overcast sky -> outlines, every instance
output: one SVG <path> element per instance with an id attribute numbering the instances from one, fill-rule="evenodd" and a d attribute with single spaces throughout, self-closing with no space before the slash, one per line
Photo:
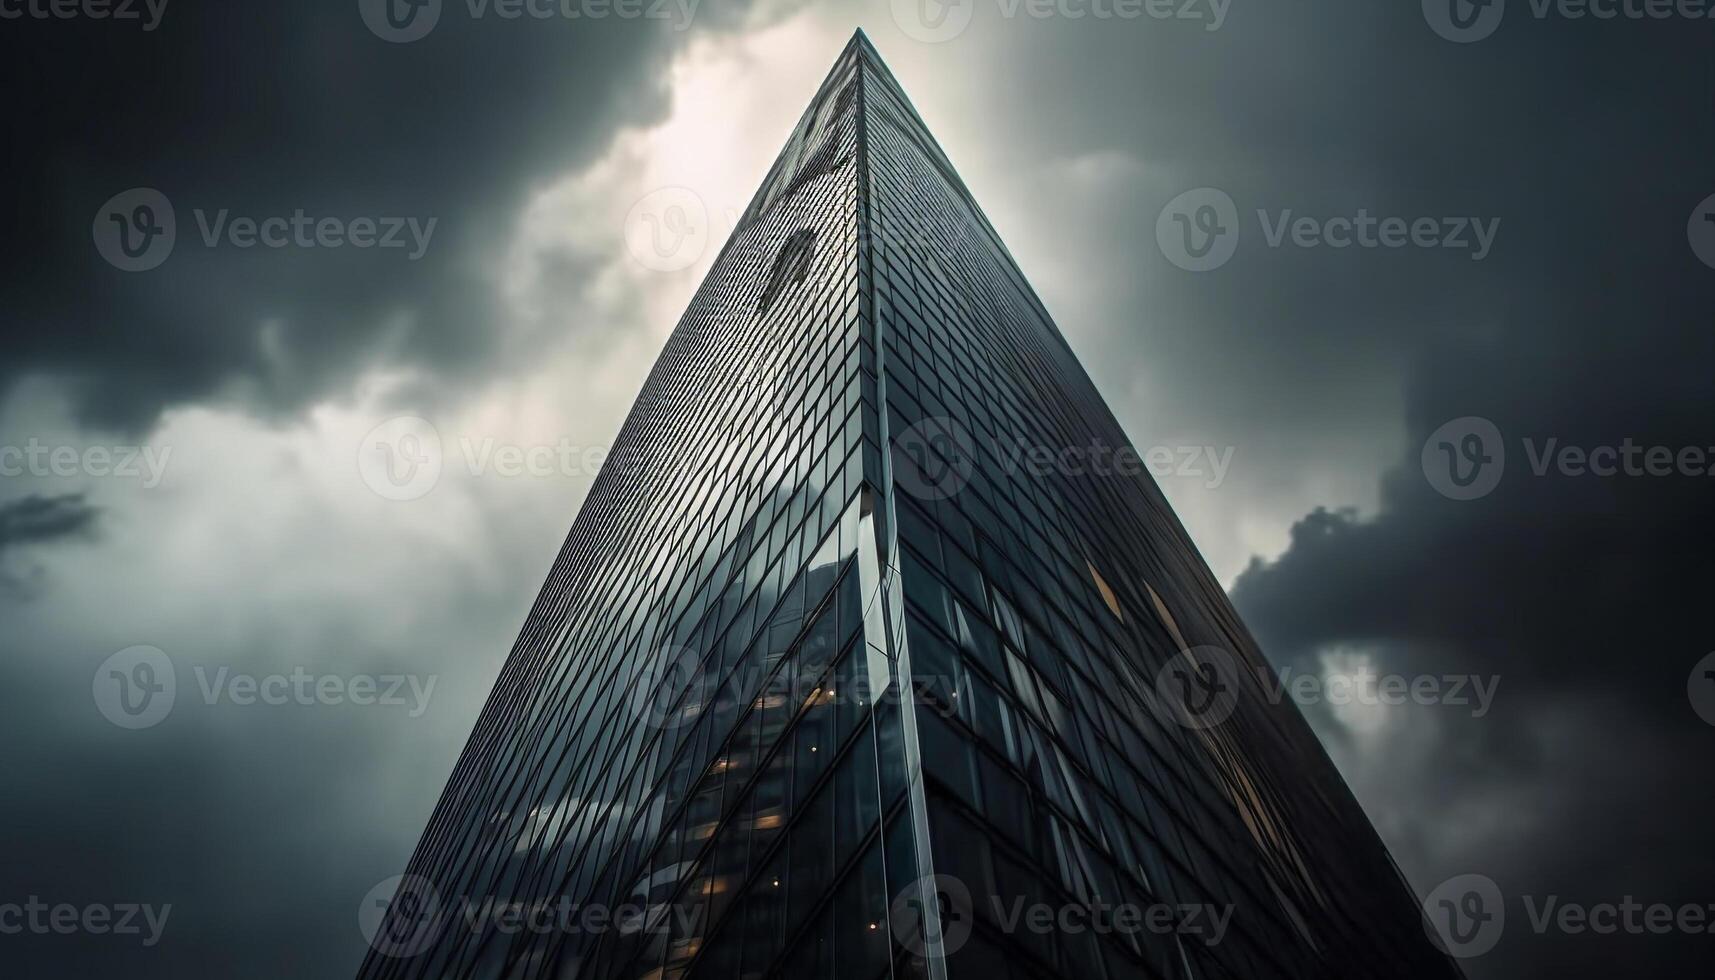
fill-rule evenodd
<path id="1" fill-rule="evenodd" d="M 1491 877 L 1507 899 L 1505 935 L 1466 968 L 1477 977 L 1663 975 L 1710 953 L 1715 936 L 1536 933 L 1529 914 L 1547 901 L 1715 906 L 1714 680 L 1693 669 L 1711 649 L 1710 475 L 1678 450 L 1715 446 L 1715 239 L 1709 23 L 1569 17 L 1561 8 L 1498 0 L 1463 30 L 1438 5 L 1337 0 L 1310 5 L 1203 0 L 1146 8 L 1068 0 L 1046 17 L 1011 2 L 663 3 L 656 17 L 505 19 L 496 8 L 447 0 L 428 34 L 409 40 L 354 0 L 248 5 L 175 0 L 137 19 L 0 19 L 9 107 L 0 263 L 0 735 L 4 742 L 0 902 L 172 904 L 156 945 L 121 936 L 0 936 L 0 958 L 29 976 L 345 976 L 357 970 L 363 896 L 404 864 L 595 469 L 671 326 L 851 30 L 868 31 L 1138 446 L 1166 449 L 1163 489 L 1276 664 L 1323 681 L 1369 673 L 1468 685 L 1466 702 L 1304 708 L 1420 895 L 1463 873 Z M 1671 473 L 1600 476 L 1536 458 L 1551 450 L 1671 449 Z M 439 474 L 358 465 L 377 428 L 442 445 Z M 1442 452 L 1465 453 L 1471 416 L 1506 454 L 1494 487 L 1450 485 Z M 170 670 L 177 692 L 164 718 L 127 716 L 111 672 L 142 684 Z M 329 686 L 307 704 L 245 703 L 246 684 L 280 674 Z M 1201 259 L 1177 244 L 1208 233 L 1210 216 L 1227 231 Z M 142 238 L 171 211 L 174 236 Z"/>

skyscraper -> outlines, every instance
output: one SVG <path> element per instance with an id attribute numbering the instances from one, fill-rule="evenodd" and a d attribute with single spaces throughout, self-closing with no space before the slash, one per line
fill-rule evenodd
<path id="1" fill-rule="evenodd" d="M 1261 655 L 1030 286 L 862 33 L 841 54 L 666 345 L 576 521 L 393 899 L 382 895 L 364 977 L 882 978 L 1453 976 L 1386 851 L 1294 707 L 1267 696 Z"/>

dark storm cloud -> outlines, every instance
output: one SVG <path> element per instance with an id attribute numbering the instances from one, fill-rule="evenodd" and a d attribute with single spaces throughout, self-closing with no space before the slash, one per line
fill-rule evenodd
<path id="1" fill-rule="evenodd" d="M 1385 779 L 1368 772 L 1355 786 L 1423 893 L 1449 875 L 1475 871 L 1496 879 L 1510 899 L 1507 932 L 1498 949 L 1467 966 L 1475 976 L 1676 975 L 1707 957 L 1709 936 L 1533 935 L 1523 898 L 1715 904 L 1715 863 L 1706 841 L 1715 799 L 1697 767 L 1715 748 L 1715 731 L 1694 714 L 1686 692 L 1692 666 L 1715 645 L 1707 604 L 1715 579 L 1708 543 L 1712 480 L 1705 470 L 1664 476 L 1533 472 L 1544 447 L 1696 447 L 1705 457 L 1715 440 L 1711 275 L 1686 244 L 1691 209 L 1711 190 L 1710 74 L 1702 25 L 1536 21 L 1521 14 L 1492 40 L 1462 48 L 1423 31 L 1414 5 L 1351 14 L 1366 30 L 1336 50 L 1298 30 L 1286 39 L 1302 83 L 1271 113 L 1273 85 L 1253 88 L 1242 136 L 1256 142 L 1256 167 L 1234 181 L 1241 204 L 1324 215 L 1366 204 L 1373 214 L 1487 214 L 1503 220 L 1495 251 L 1479 264 L 1445 253 L 1337 256 L 1328 250 L 1267 249 L 1256 235 L 1244 240 L 1223 295 L 1203 297 L 1214 310 L 1199 355 L 1256 375 L 1238 404 L 1314 401 L 1352 375 L 1350 362 L 1402 365 L 1407 451 L 1383 478 L 1380 511 L 1371 520 L 1321 509 L 1303 518 L 1278 561 L 1256 564 L 1235 583 L 1234 598 L 1271 657 L 1309 672 L 1328 649 L 1370 650 L 1378 673 L 1410 676 L 1473 673 L 1501 678 L 1494 709 L 1483 718 L 1448 708 L 1409 720 L 1426 744 L 1425 766 Z M 1494 493 L 1471 502 L 1446 499 L 1429 485 L 1419 452 L 1437 426 L 1465 415 L 1492 420 L 1506 443 L 1505 475 Z M 1311 709 L 1319 731 L 1353 758 L 1396 751 L 1396 743 L 1349 730 L 1323 708 Z M 1484 819 L 1523 821 L 1530 831 L 1494 830 Z M 1238 355 L 1237 333 L 1260 352 Z"/>
<path id="2" fill-rule="evenodd" d="M 377 364 L 416 365 L 457 378 L 492 365 L 512 339 L 496 331 L 480 269 L 532 187 L 599 151 L 618 123 L 649 118 L 665 109 L 662 65 L 680 34 L 660 19 L 471 18 L 463 0 L 448 2 L 434 31 L 414 43 L 390 44 L 366 29 L 355 0 L 241 4 L 173 2 L 154 31 L 111 20 L 8 19 L 0 35 L 0 77 L 9 93 L 8 152 L 0 156 L 0 178 L 11 191 L 0 220 L 5 255 L 0 290 L 7 297 L 0 390 L 35 371 L 74 381 L 87 420 L 132 430 L 145 426 L 166 406 L 236 393 L 265 410 L 291 410 Z M 228 221 L 304 215 L 310 220 L 406 217 L 437 222 L 419 259 L 414 248 L 236 247 L 225 237 L 212 249 L 202 239 L 224 208 Z M 176 242 L 164 265 L 125 273 L 103 261 L 91 238 L 98 211 L 112 196 L 133 188 L 159 189 L 175 209 Z M 711 4 L 695 13 L 699 30 L 730 22 L 741 7 Z"/>
<path id="3" fill-rule="evenodd" d="M 71 536 L 86 534 L 94 528 L 99 511 L 87 502 L 83 494 L 63 494 L 52 496 L 33 495 L 0 504 L 0 557 L 13 547 L 30 544 L 40 544 Z"/>
<path id="4" fill-rule="evenodd" d="M 29 563 L 13 560 L 14 555 L 31 546 L 48 546 L 93 536 L 102 515 L 100 508 L 88 502 L 83 493 L 70 493 L 49 496 L 34 494 L 0 504 L 0 600 L 26 601 L 38 593 L 43 584 L 41 569 Z"/>
<path id="5" fill-rule="evenodd" d="M 1428 29 L 1418 5 L 1335 2 L 1302 9 L 1274 4 L 1236 5 L 1218 33 L 1166 23 L 1010 22 L 1000 42 L 1035 69 L 997 76 L 998 100 L 1023 106 L 1034 121 L 1027 151 L 1040 156 L 1111 149 L 1140 159 L 1142 178 L 1110 191 L 1096 223 L 1077 226 L 1077 237 L 1104 242 L 1127 266 L 1106 285 L 1121 290 L 1125 302 L 1105 315 L 1080 353 L 1108 391 L 1121 391 L 1142 372 L 1169 389 L 1173 406 L 1237 434 L 1287 435 L 1298 421 L 1361 430 L 1398 420 L 1350 415 L 1353 397 L 1373 398 L 1378 379 L 1401 378 L 1429 343 L 1452 335 L 1479 340 L 1501 330 L 1579 346 L 1588 335 L 1617 329 L 1579 312 L 1586 299 L 1622 287 L 1612 260 L 1641 249 L 1688 277 L 1704 271 L 1686 250 L 1685 225 L 1693 206 L 1710 192 L 1709 70 L 1700 23 L 1534 19 L 1521 1 L 1495 36 L 1471 45 L 1453 45 Z M 1354 217 L 1361 208 L 1373 216 L 1499 219 L 1495 243 L 1480 262 L 1458 249 L 1270 246 L 1261 219 Z M 1188 274 L 1164 262 L 1154 236 L 1157 215 L 1173 196 L 1200 186 L 1222 188 L 1237 204 L 1241 241 L 1231 262 L 1212 273 Z M 1641 322 L 1622 308 L 1624 332 L 1646 350 L 1653 334 L 1693 329 L 1690 310 L 1676 323 Z M 1245 435 L 1240 456 L 1280 449 Z"/>
<path id="6" fill-rule="evenodd" d="M 1707 544 L 1712 480 L 1706 472 L 1661 476 L 1534 473 L 1527 438 L 1539 454 L 1545 445 L 1697 447 L 1707 455 L 1711 398 L 1709 340 L 1657 346 L 1646 364 L 1620 340 L 1596 340 L 1546 359 L 1537 347 L 1461 348 L 1424 360 L 1411 387 L 1411 451 L 1386 480 L 1381 513 L 1369 521 L 1319 510 L 1295 526 L 1291 548 L 1275 562 L 1254 564 L 1235 584 L 1234 600 L 1276 661 L 1315 673 L 1322 650 L 1371 650 L 1375 672 L 1410 677 L 1474 674 L 1499 679 L 1493 710 L 1481 718 L 1449 705 L 1432 710 L 1440 727 L 1426 767 L 1403 776 L 1401 786 L 1357 786 L 1376 816 L 1395 825 L 1396 849 L 1424 892 L 1454 873 L 1486 873 L 1510 896 L 1508 937 L 1472 971 L 1477 975 L 1673 975 L 1706 955 L 1709 936 L 1534 936 L 1525 928 L 1524 894 L 1584 902 L 1715 903 L 1715 859 L 1706 843 L 1715 799 L 1697 764 L 1715 750 L 1715 728 L 1700 721 L 1687 694 L 1692 668 L 1715 644 L 1707 603 L 1715 582 Z M 1430 487 L 1417 450 L 1440 423 L 1469 413 L 1493 420 L 1506 442 L 1505 470 L 1495 491 L 1475 501 L 1448 500 Z M 1311 710 L 1319 732 L 1355 753 L 1395 751 L 1388 741 L 1350 732 L 1319 707 Z M 1487 832 L 1475 815 L 1500 801 L 1536 828 L 1525 834 Z"/>

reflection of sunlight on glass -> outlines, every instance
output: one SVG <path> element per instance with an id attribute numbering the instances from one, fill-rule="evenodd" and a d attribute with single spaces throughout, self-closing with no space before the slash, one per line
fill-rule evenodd
<path id="1" fill-rule="evenodd" d="M 1373 656 L 1370 652 L 1344 647 L 1337 647 L 1320 652 L 1318 657 L 1321 667 L 1322 694 L 1329 714 L 1353 733 L 1373 734 L 1388 726 L 1390 711 L 1399 711 L 1403 706 L 1384 705 L 1378 698 L 1378 678 Z"/>

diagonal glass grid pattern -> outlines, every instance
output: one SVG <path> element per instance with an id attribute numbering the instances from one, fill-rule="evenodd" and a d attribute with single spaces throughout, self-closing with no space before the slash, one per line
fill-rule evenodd
<path id="1" fill-rule="evenodd" d="M 1429 941 L 1385 850 L 1299 716 L 1248 691 L 1224 725 L 1185 726 L 1154 680 L 1189 648 L 1219 647 L 1248 668 L 1267 665 L 1151 481 L 1031 472 L 1016 458 L 1024 449 L 1130 444 L 955 171 L 861 33 L 842 53 L 667 343 L 570 533 L 434 813 L 360 975 L 381 978 L 1137 977 L 1457 976 Z M 1171 928 L 1144 933 L 1019 926 L 1006 909 L 1125 906 L 1167 909 Z M 1219 942 L 1183 926 L 1195 909 L 1228 910 Z M 950 903 L 940 883 L 952 880 L 974 897 Z"/>

